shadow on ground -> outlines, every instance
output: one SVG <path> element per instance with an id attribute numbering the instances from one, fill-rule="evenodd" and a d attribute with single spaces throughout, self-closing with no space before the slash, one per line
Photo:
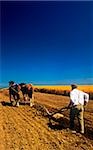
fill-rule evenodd
<path id="1" fill-rule="evenodd" d="M 12 106 L 12 103 L 10 102 L 1 101 L 1 104 L 4 106 Z"/>
<path id="2" fill-rule="evenodd" d="M 63 121 L 59 122 L 55 121 L 56 122 L 52 121 L 53 122 L 49 121 L 48 123 L 48 127 L 52 129 L 53 130 L 58 130 L 67 129 L 68 127 L 68 122 L 67 124 L 65 123 L 69 121 L 68 120 L 64 118 Z"/>
<path id="3" fill-rule="evenodd" d="M 48 127 L 52 129 L 53 130 L 58 130 L 67 129 L 67 131 L 68 133 L 70 131 L 71 133 L 71 130 L 68 130 L 69 128 L 69 120 L 65 119 L 63 119 L 63 123 L 58 123 L 54 122 L 56 123 L 52 122 L 54 123 L 49 122 L 48 125 Z M 91 140 L 93 140 L 93 128 L 91 127 L 86 126 L 85 129 L 85 133 L 82 135 Z M 80 133 L 77 125 L 76 124 L 76 128 L 75 128 L 77 133 Z"/>
<path id="4" fill-rule="evenodd" d="M 9 102 L 1 101 L 1 104 L 4 106 L 13 106 L 12 103 L 13 102 Z M 29 102 L 19 102 L 19 105 L 29 105 L 31 103 Z"/>
<path id="5" fill-rule="evenodd" d="M 92 140 L 93 140 L 93 127 L 90 127 L 86 126 L 85 131 L 85 132 L 84 136 Z"/>

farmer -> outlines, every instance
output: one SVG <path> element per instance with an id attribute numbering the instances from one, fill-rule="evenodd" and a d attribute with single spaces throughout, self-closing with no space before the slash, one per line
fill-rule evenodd
<path id="1" fill-rule="evenodd" d="M 84 134 L 84 116 L 83 118 L 84 112 L 84 105 L 86 105 L 88 103 L 89 99 L 89 95 L 86 93 L 77 89 L 77 85 L 73 84 L 71 86 L 72 89 L 70 93 L 70 102 L 68 106 L 69 109 L 70 107 L 70 128 L 74 134 L 75 133 L 77 132 L 75 131 L 74 130 L 74 121 L 76 115 L 78 119 L 80 133 Z"/>
<path id="2" fill-rule="evenodd" d="M 19 106 L 19 104 L 20 94 L 19 96 L 20 86 L 17 84 L 13 82 L 15 81 L 9 81 L 9 91 L 10 103 L 11 101 L 13 105 Z M 12 95 L 14 99 L 14 102 L 12 102 L 11 97 L 12 99 Z"/>

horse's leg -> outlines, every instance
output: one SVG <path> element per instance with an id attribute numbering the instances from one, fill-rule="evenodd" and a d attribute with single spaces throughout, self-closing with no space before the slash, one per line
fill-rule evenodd
<path id="1" fill-rule="evenodd" d="M 19 94 L 15 95 L 17 96 L 16 102 L 16 106 L 19 107 L 19 104 L 20 98 Z"/>
<path id="2" fill-rule="evenodd" d="M 34 106 L 34 94 L 32 94 L 32 103 Z"/>
<path id="3" fill-rule="evenodd" d="M 23 97 L 25 102 L 26 102 L 28 98 L 27 94 L 24 94 Z"/>
<path id="4" fill-rule="evenodd" d="M 10 86 L 9 88 L 9 98 L 10 104 L 12 101 L 12 92 Z"/>
<path id="5" fill-rule="evenodd" d="M 23 99 L 25 102 L 25 94 L 23 94 Z"/>
<path id="6" fill-rule="evenodd" d="M 15 94 L 11 95 L 13 96 L 13 101 L 11 101 L 12 106 L 16 106 L 16 95 Z"/>
<path id="7" fill-rule="evenodd" d="M 9 94 L 9 99 L 11 104 L 11 98 L 12 100 L 11 95 L 11 94 Z"/>
<path id="8" fill-rule="evenodd" d="M 16 106 L 19 107 L 19 101 L 17 101 Z"/>
<path id="9" fill-rule="evenodd" d="M 32 98 L 30 98 L 30 107 L 34 106 L 33 105 L 32 102 Z"/>
<path id="10" fill-rule="evenodd" d="M 30 96 L 30 106 L 32 107 L 34 104 L 34 97 L 33 94 L 31 98 Z"/>

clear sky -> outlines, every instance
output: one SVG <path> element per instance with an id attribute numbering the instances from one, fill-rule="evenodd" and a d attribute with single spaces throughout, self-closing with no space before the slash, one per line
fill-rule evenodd
<path id="1" fill-rule="evenodd" d="M 39 1 L 20 1 L 22 2 L 16 1 L 14 2 L 12 1 L 1 2 L 1 67 L 0 72 L 1 75 L 0 80 L 0 84 L 7 84 L 9 80 L 13 80 L 16 82 L 31 82 L 34 84 L 68 84 L 72 83 L 83 84 L 81 83 L 89 84 L 93 83 L 93 64 L 92 66 L 93 58 L 93 1 L 88 2 L 88 1 L 83 2 L 77 1 L 78 2 L 72 1 L 53 1 L 49 2 Z"/>

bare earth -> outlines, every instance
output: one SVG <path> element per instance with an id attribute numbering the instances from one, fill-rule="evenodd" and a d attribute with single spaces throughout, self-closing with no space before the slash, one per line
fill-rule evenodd
<path id="1" fill-rule="evenodd" d="M 65 116 L 63 120 L 63 122 L 64 126 L 59 128 L 59 126 L 55 125 L 51 126 L 50 127 L 48 118 L 45 113 L 43 108 L 42 105 L 46 106 L 49 110 L 51 112 L 58 108 L 60 108 L 68 105 L 69 99 L 68 97 L 64 97 L 62 96 L 45 94 L 39 93 L 35 93 L 35 105 L 32 109 L 27 103 L 26 105 L 20 104 L 19 108 L 10 106 L 8 92 L 8 90 L 0 90 L 0 150 L 93 150 L 93 100 L 90 100 L 89 103 L 85 109 L 85 115 L 84 113 L 85 123 L 85 134 L 83 135 L 77 132 L 76 134 L 72 134 L 70 130 L 68 129 L 69 125 L 69 110 L 62 112 Z M 77 121 L 76 123 L 76 127 L 78 130 Z"/>

